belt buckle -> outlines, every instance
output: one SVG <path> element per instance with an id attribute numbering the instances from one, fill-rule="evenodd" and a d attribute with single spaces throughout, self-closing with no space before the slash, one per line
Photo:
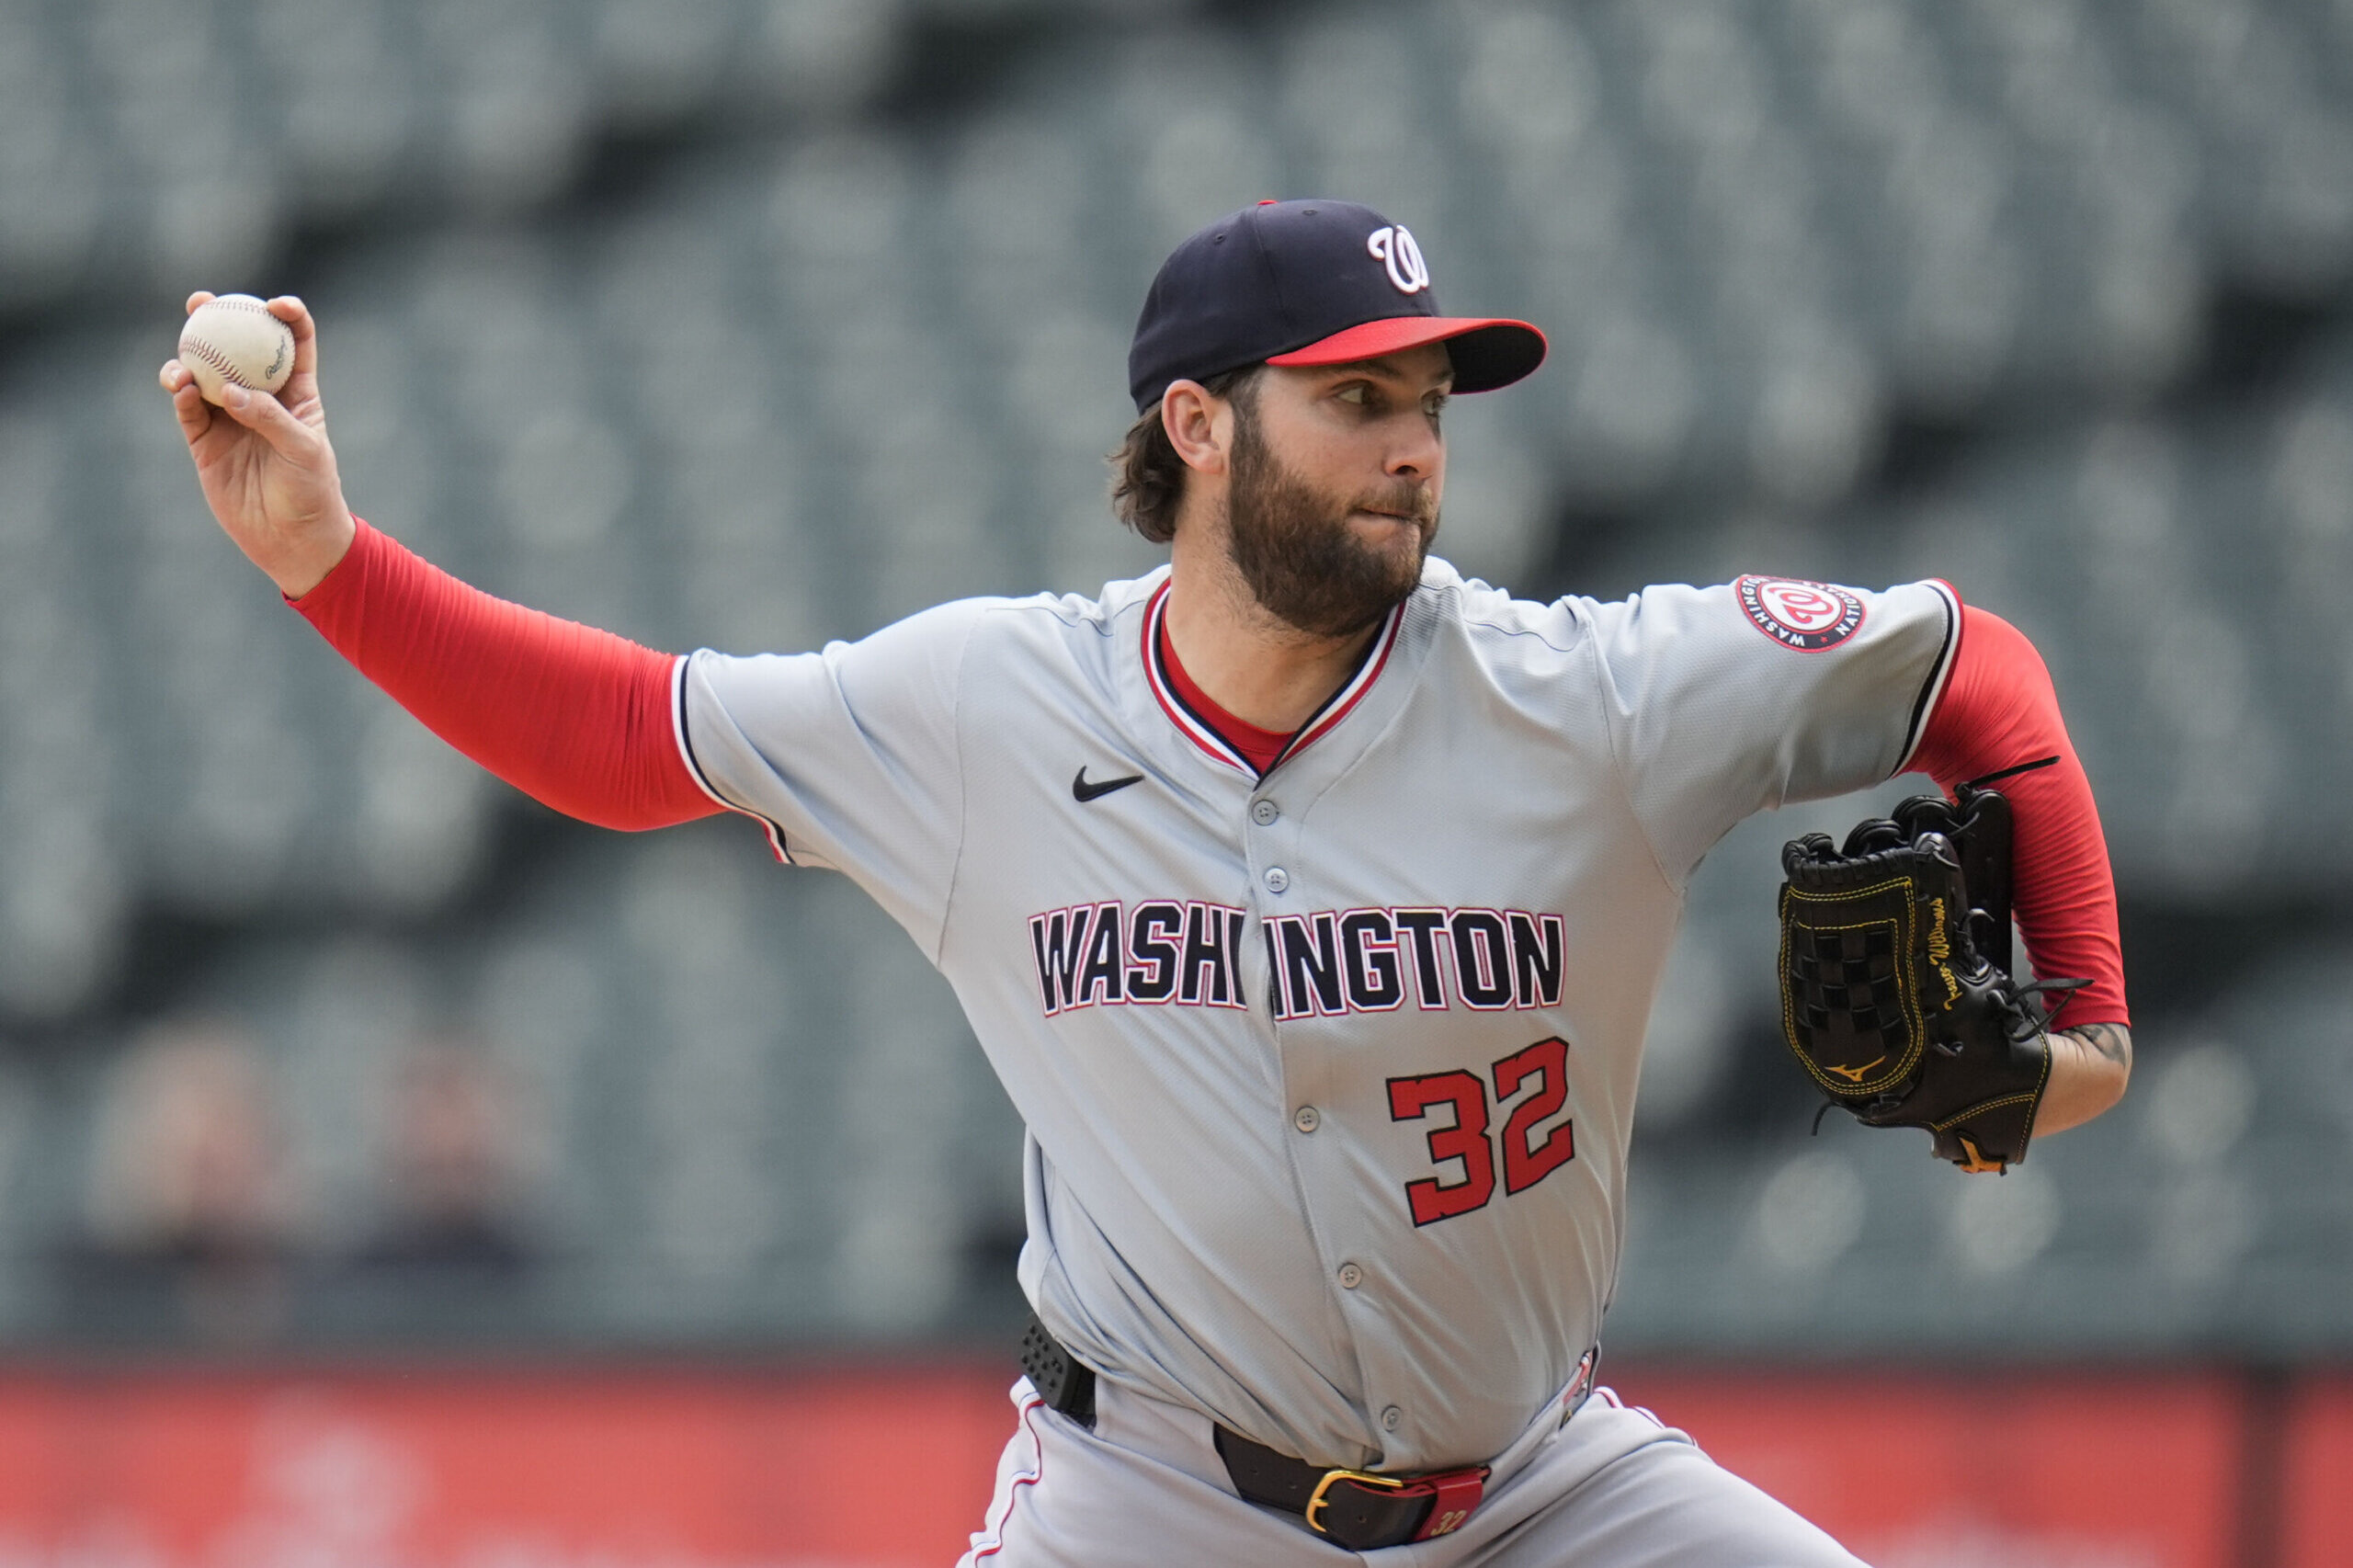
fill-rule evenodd
<path id="1" fill-rule="evenodd" d="M 1309 1529 L 1321 1536 L 1329 1536 L 1318 1515 L 1330 1505 L 1327 1493 L 1336 1482 L 1348 1481 L 1375 1490 L 1431 1499 L 1431 1508 L 1410 1540 L 1420 1541 L 1449 1534 L 1460 1528 L 1481 1504 L 1491 1467 L 1481 1465 L 1423 1475 L 1408 1480 L 1348 1470 L 1328 1470 L 1319 1481 L 1302 1513 Z"/>
<path id="2" fill-rule="evenodd" d="M 1348 1481 L 1380 1491 L 1403 1491 L 1408 1483 L 1396 1478 L 1342 1469 L 1335 1469 L 1325 1472 L 1315 1487 L 1302 1511 L 1304 1521 L 1310 1529 L 1320 1536 L 1328 1534 L 1319 1518 L 1319 1512 L 1328 1506 L 1327 1492 L 1336 1482 Z"/>

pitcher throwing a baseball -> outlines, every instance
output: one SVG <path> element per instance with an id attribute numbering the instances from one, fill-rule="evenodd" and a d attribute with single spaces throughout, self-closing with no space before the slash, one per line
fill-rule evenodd
<path id="1" fill-rule="evenodd" d="M 962 600 L 815 653 L 672 656 L 492 598 L 441 574 L 347 510 L 318 396 L 318 337 L 299 301 L 269 302 L 296 335 L 294 373 L 280 395 L 229 390 L 216 413 L 176 361 L 162 375 L 221 525 L 335 648 L 449 742 L 534 797 L 586 820 L 635 830 L 731 810 L 758 820 L 783 862 L 839 869 L 872 893 L 949 979 L 1028 1129 L 1022 1284 L 1036 1312 L 997 1488 L 966 1562 L 1224 1567 L 1368 1561 L 1522 1568 L 1813 1568 L 1855 1561 L 1825 1535 L 1592 1381 L 1623 1239 L 1626 1159 L 1643 1034 L 1694 868 L 1728 828 L 1756 811 L 1925 771 L 1945 787 L 2053 756 L 2009 781 L 2016 911 L 2038 973 L 2084 979 L 2053 1034 L 2029 1011 L 2013 1044 L 2037 1073 L 2005 1148 L 2097 1116 L 2122 1093 L 2131 1056 L 2111 885 L 2096 812 L 2040 662 L 2020 634 L 1933 581 L 1877 592 L 1767 577 L 1648 590 L 1621 603 L 1518 601 L 1430 557 L 1447 472 L 1443 405 L 1534 371 L 1545 341 L 1525 323 L 1440 314 L 1420 244 L 1389 219 L 1346 201 L 1284 201 L 1230 213 L 1176 248 L 1146 297 L 1128 363 L 1138 417 L 1115 461 L 1114 506 L 1171 563 L 1097 596 Z M 1804 1047 L 1839 1069 L 1878 985 L 1868 942 L 1853 962 L 1809 957 L 1806 994 L 1847 1012 Z M 1946 921 L 1932 962 L 1968 973 L 1965 925 Z"/>

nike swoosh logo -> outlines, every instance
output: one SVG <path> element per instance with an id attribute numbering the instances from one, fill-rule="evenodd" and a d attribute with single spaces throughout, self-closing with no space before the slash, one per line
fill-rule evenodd
<path id="1" fill-rule="evenodd" d="M 1137 774 L 1091 783 L 1087 778 L 1086 769 L 1083 766 L 1074 777 L 1072 788 L 1074 798 L 1080 802 L 1087 802 L 1142 781 L 1142 775 Z"/>

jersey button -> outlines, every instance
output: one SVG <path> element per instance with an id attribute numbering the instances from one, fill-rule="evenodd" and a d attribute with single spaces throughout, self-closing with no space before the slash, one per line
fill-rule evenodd
<path id="1" fill-rule="evenodd" d="M 1264 884 L 1269 892 L 1279 894 L 1289 888 L 1290 879 L 1286 869 L 1279 866 L 1268 867 L 1263 877 Z"/>
<path id="2" fill-rule="evenodd" d="M 1400 1407 L 1392 1404 L 1381 1411 L 1380 1419 L 1383 1429 L 1392 1433 L 1398 1430 L 1403 1422 L 1404 1415 Z"/>
<path id="3" fill-rule="evenodd" d="M 1313 1133 L 1321 1123 L 1318 1110 L 1311 1105 L 1299 1108 L 1295 1114 L 1294 1124 L 1301 1133 Z"/>
<path id="4" fill-rule="evenodd" d="M 1257 824 L 1263 826 L 1271 824 L 1279 819 L 1280 812 L 1278 804 L 1269 799 L 1261 799 L 1254 802 L 1250 810 L 1251 818 Z"/>
<path id="5" fill-rule="evenodd" d="M 1354 1290 L 1362 1283 L 1363 1270 L 1354 1261 L 1342 1264 L 1337 1271 L 1337 1280 L 1345 1290 Z"/>

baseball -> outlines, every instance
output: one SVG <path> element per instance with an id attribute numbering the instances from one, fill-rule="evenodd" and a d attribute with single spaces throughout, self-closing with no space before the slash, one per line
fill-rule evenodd
<path id="1" fill-rule="evenodd" d="M 296 346 L 290 326 L 269 312 L 261 298 L 233 293 L 217 297 L 198 307 L 188 318 L 179 337 L 178 357 L 193 374 L 203 398 L 218 406 L 228 384 L 274 392 L 284 385 L 291 370 Z"/>

